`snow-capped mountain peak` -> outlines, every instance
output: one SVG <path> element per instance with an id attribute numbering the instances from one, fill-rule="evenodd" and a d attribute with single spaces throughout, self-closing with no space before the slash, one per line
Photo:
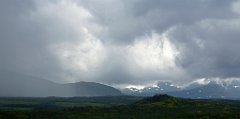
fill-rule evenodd
<path id="1" fill-rule="evenodd" d="M 160 81 L 150 86 L 130 86 L 121 91 L 123 92 L 123 93 L 131 95 L 150 96 L 152 95 L 164 93 L 164 94 L 168 94 L 179 97 L 190 98 L 239 98 L 240 100 L 240 79 L 236 78 L 225 79 L 215 78 L 208 79 L 206 78 L 201 78 L 203 79 L 198 79 L 182 86 L 177 85 L 167 81 Z"/>

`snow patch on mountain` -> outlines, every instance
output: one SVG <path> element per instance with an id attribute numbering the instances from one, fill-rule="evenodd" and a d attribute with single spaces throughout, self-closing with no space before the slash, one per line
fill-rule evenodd
<path id="1" fill-rule="evenodd" d="M 184 85 L 178 85 L 173 83 L 169 81 L 159 81 L 154 84 L 147 86 L 133 86 L 133 85 L 126 87 L 121 91 L 124 93 L 130 95 L 147 96 L 151 96 L 157 94 L 173 94 L 173 96 L 183 97 L 190 98 L 239 98 L 240 100 L 240 93 L 239 95 L 240 89 L 240 78 L 228 78 L 224 79 L 220 78 L 200 78 L 202 79 L 197 79 Z"/>

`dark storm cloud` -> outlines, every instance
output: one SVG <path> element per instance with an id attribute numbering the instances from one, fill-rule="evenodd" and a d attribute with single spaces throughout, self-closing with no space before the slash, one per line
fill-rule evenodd
<path id="1" fill-rule="evenodd" d="M 173 32 L 172 37 L 175 41 L 178 46 L 183 50 L 181 51 L 184 55 L 181 63 L 184 68 L 191 74 L 195 77 L 239 77 L 239 73 L 240 69 L 239 66 L 240 56 L 238 52 L 240 40 L 239 39 L 240 35 L 239 32 L 240 28 L 239 19 L 225 20 L 212 19 L 210 20 L 202 21 L 201 23 L 193 25 L 189 27 L 179 27 Z"/>
<path id="2" fill-rule="evenodd" d="M 240 56 L 238 52 L 240 40 L 240 16 L 239 12 L 240 6 L 238 1 L 234 0 L 184 0 L 180 1 L 174 0 L 161 0 L 157 1 L 141 0 L 133 0 L 129 1 L 119 0 L 68 0 L 52 1 L 48 0 L 38 1 L 27 0 L 23 1 L 17 0 L 2 0 L 0 3 L 0 61 L 1 69 L 14 71 L 48 79 L 57 82 L 71 82 L 83 80 L 101 82 L 111 84 L 145 84 L 154 82 L 158 80 L 170 80 L 182 83 L 204 77 L 221 77 L 225 78 L 232 77 L 240 77 Z"/>
<path id="3" fill-rule="evenodd" d="M 199 21 L 210 18 L 224 19 L 228 19 L 236 16 L 232 13 L 231 6 L 233 0 L 228 1 L 224 0 L 194 0 L 196 1 L 188 0 L 181 1 L 176 2 L 175 0 L 168 0 L 152 1 L 142 0 L 120 1 L 109 1 L 103 2 L 101 1 L 91 0 L 87 2 L 87 7 L 91 10 L 93 14 L 97 15 L 100 23 L 108 26 L 109 32 L 110 40 L 115 40 L 112 42 L 119 43 L 131 43 L 135 37 L 148 32 L 155 30 L 161 33 L 173 26 L 178 25 L 187 25 L 192 24 L 197 21 Z"/>

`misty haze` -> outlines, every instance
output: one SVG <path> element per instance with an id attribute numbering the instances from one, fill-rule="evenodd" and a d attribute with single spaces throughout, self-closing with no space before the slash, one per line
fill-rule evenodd
<path id="1" fill-rule="evenodd" d="M 193 119 L 206 118 L 223 119 L 227 118 L 236 119 L 240 118 L 240 41 L 240 0 L 120 0 L 0 0 L 0 119 L 83 119 L 89 118 L 100 119 L 130 119 L 135 118 L 142 119 L 176 118 Z"/>

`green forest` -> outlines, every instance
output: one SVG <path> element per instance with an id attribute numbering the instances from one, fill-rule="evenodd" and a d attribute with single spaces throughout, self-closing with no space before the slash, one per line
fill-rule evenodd
<path id="1" fill-rule="evenodd" d="M 205 99 L 190 99 L 176 98 L 171 96 L 165 95 L 156 95 L 152 97 L 117 96 L 95 97 L 83 97 L 61 98 L 57 97 L 37 98 L 0 98 L 0 119 L 162 119 L 175 119 L 173 118 L 182 119 L 240 119 L 240 101 L 235 100 Z"/>

